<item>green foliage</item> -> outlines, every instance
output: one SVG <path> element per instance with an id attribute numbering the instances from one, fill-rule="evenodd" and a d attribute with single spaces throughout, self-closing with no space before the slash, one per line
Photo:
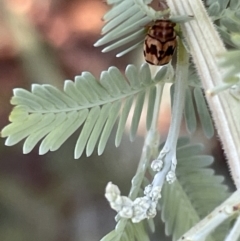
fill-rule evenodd
<path id="1" fill-rule="evenodd" d="M 168 81 L 172 82 L 171 67 L 167 66 L 161 68 L 154 78 L 151 75 L 148 65 L 144 64 L 139 70 L 131 64 L 126 68 L 125 76 L 115 67 L 110 67 L 107 71 L 103 71 L 99 81 L 90 72 L 83 72 L 81 76 L 76 76 L 75 81 L 65 81 L 64 90 L 61 91 L 50 85 L 41 85 L 33 84 L 31 91 L 20 89 L 14 89 L 14 95 L 11 102 L 15 106 L 9 118 L 12 123 L 5 127 L 2 131 L 2 137 L 7 137 L 6 145 L 14 145 L 24 139 L 23 152 L 28 154 L 40 141 L 39 153 L 44 154 L 49 151 L 55 151 L 75 132 L 81 128 L 79 136 L 76 142 L 74 158 L 80 158 L 86 148 L 86 156 L 91 156 L 97 145 L 99 156 L 103 153 L 109 137 L 119 116 L 115 141 L 115 145 L 119 147 L 131 107 L 134 108 L 131 124 L 130 139 L 134 141 L 145 101 L 148 98 L 146 121 L 148 131 L 152 123 L 156 98 L 156 85 Z M 173 240 L 177 240 L 179 237 L 224 200 L 228 195 L 226 186 L 222 184 L 223 177 L 214 175 L 214 171 L 209 167 L 213 161 L 213 157 L 199 154 L 203 147 L 201 144 L 191 145 L 188 139 L 182 139 L 178 141 L 177 158 L 178 162 L 177 169 L 177 180 L 172 184 L 164 184 L 162 191 L 161 208 L 161 216 L 166 225 L 165 234 L 173 236 Z M 95 46 L 109 45 L 102 52 L 107 52 L 123 46 L 125 48 L 116 55 L 119 57 L 143 44 L 146 32 L 145 25 L 163 14 L 150 10 L 146 4 L 152 1 L 130 0 L 108 0 L 108 4 L 112 4 L 112 8 L 104 17 L 106 24 L 102 30 L 103 37 L 96 42 Z M 186 93 L 184 113 L 187 130 L 192 134 L 197 129 L 197 119 L 199 118 L 205 137 L 212 138 L 214 131 L 211 116 L 202 91 L 200 81 L 192 67 L 190 67 Z M 234 38 L 232 32 L 240 32 L 240 3 L 236 0 L 226 1 L 222 0 L 216 1 L 207 1 L 209 13 L 215 22 L 218 30 L 226 44 L 235 48 L 240 47 Z M 149 239 L 146 229 L 147 224 L 152 232 L 156 229 L 152 219 L 136 224 L 124 219 L 120 219 L 115 229 L 100 241 L 122 241 L 129 240 L 148 241 Z M 226 82 L 237 83 L 238 79 L 231 78 L 239 73 L 239 51 L 226 53 L 223 57 L 222 66 L 232 68 L 226 75 Z M 143 172 L 137 176 L 135 181 L 141 181 L 144 174 Z M 171 96 L 174 96 L 174 84 L 171 90 Z M 132 191 L 140 194 L 142 189 Z M 220 240 L 213 235 L 210 239 Z"/>
<path id="2" fill-rule="evenodd" d="M 224 77 L 224 81 L 228 84 L 239 84 L 240 82 L 240 50 L 232 50 L 233 51 L 229 51 L 220 55 L 219 66 L 223 68 L 225 70 Z M 239 32 L 238 39 L 240 35 L 240 33 Z M 232 40 L 234 37 L 233 36 L 232 34 Z M 240 45 L 239 48 L 240 49 Z"/>
<path id="3" fill-rule="evenodd" d="M 146 224 L 146 221 L 141 222 L 136 224 L 135 222 L 134 224 L 130 221 L 124 220 L 120 220 L 115 229 L 102 238 L 100 241 L 131 241 L 135 240 L 142 241 L 150 241 L 149 237 L 146 231 L 144 224 Z"/>
<path id="4" fill-rule="evenodd" d="M 189 79 L 190 84 L 186 87 L 185 104 L 184 109 L 184 113 L 186 128 L 187 129 L 189 133 L 193 134 L 196 130 L 197 126 L 197 118 L 199 118 L 203 131 L 205 135 L 209 139 L 213 137 L 214 133 L 214 129 L 212 120 L 209 109 L 205 100 L 205 98 L 202 89 L 199 87 L 191 87 L 191 85 L 196 86 L 198 85 L 190 83 L 193 82 L 197 83 L 196 82 L 193 78 L 197 78 L 196 74 L 195 76 L 191 75 L 189 76 L 190 80 Z M 171 100 L 173 100 L 174 89 L 174 85 L 172 85 L 170 91 L 171 89 Z"/>
<path id="5" fill-rule="evenodd" d="M 239 75 L 240 73 L 240 43 L 240 2 L 237 0 L 232 0 L 224 1 L 226 0 L 211 1 L 207 1 L 208 11 L 209 14 L 213 19 L 217 29 L 221 36 L 224 42 L 230 50 L 225 53 L 219 53 L 218 59 L 219 65 L 223 70 L 223 79 L 226 83 L 225 87 L 221 87 L 224 89 L 229 88 L 234 84 L 239 85 L 240 81 Z M 239 92 L 237 94 L 237 98 L 240 98 Z M 236 48 L 238 50 L 232 50 Z"/>
<path id="6" fill-rule="evenodd" d="M 222 38 L 225 43 L 233 47 L 237 47 L 237 46 L 231 38 L 231 33 L 238 32 L 240 32 L 240 2 L 237 0 L 219 0 L 217 1 L 207 1 L 207 5 L 208 7 L 207 9 L 209 14 L 215 21 L 216 27 Z"/>
<path id="7" fill-rule="evenodd" d="M 206 137 L 210 138 L 213 137 L 214 131 L 213 125 L 209 111 L 206 105 L 205 98 L 204 98 L 202 90 L 198 88 L 195 88 L 194 91 L 194 96 L 200 121 L 202 125 L 203 130 Z"/>
<path id="8" fill-rule="evenodd" d="M 142 12 L 141 6 L 138 1 L 128 0 L 126 1 L 108 1 L 109 4 L 114 4 L 109 12 L 107 12 L 103 18 L 106 23 L 101 32 L 105 35 L 95 43 L 95 47 L 100 46 L 114 42 L 108 46 L 103 49 L 102 52 L 108 52 L 114 49 L 118 48 L 127 44 L 129 45 L 126 49 L 116 55 L 119 57 L 131 51 L 139 46 L 143 44 L 143 42 L 146 32 L 144 26 L 152 20 L 143 10 Z"/>
<path id="9" fill-rule="evenodd" d="M 107 71 L 103 71 L 99 81 L 90 73 L 85 72 L 80 76 L 76 76 L 75 82 L 69 81 L 65 81 L 63 92 L 54 87 L 49 85 L 41 85 L 33 84 L 31 92 L 23 89 L 14 89 L 14 95 L 10 103 L 17 106 L 13 110 L 9 118 L 12 123 L 5 127 L 2 131 L 2 137 L 8 137 L 5 144 L 10 146 L 15 144 L 26 138 L 23 148 L 23 153 L 29 153 L 40 140 L 39 154 L 44 154 L 49 151 L 55 151 L 78 129 L 82 126 L 81 132 L 75 146 L 75 158 L 79 158 L 82 154 L 85 148 L 87 156 L 91 155 L 99 139 L 98 150 L 99 156 L 104 151 L 107 141 L 118 116 L 120 117 L 115 141 L 117 147 L 120 144 L 122 136 L 131 107 L 134 106 L 134 112 L 132 120 L 130 135 L 131 141 L 135 138 L 145 98 L 148 96 L 149 103 L 147 121 L 149 127 L 151 122 L 153 111 L 153 105 L 155 98 L 155 85 L 164 79 L 167 72 L 168 67 L 162 68 L 157 75 L 157 79 L 152 79 L 148 65 L 144 64 L 139 70 L 133 65 L 129 65 L 126 69 L 126 79 L 116 67 L 110 67 Z"/>

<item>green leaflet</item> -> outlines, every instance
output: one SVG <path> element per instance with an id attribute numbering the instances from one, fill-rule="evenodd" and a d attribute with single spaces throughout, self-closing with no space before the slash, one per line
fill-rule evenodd
<path id="1" fill-rule="evenodd" d="M 228 52 L 221 53 L 217 56 L 217 60 L 220 67 L 224 69 L 223 74 L 224 72 L 223 79 L 225 83 L 229 84 L 224 87 L 224 89 L 228 89 L 234 84 L 239 84 L 239 70 L 240 66 L 239 49 L 240 49 L 239 40 L 235 41 L 235 36 L 240 36 L 240 2 L 237 0 L 227 0 L 229 1 L 221 0 L 213 1 L 209 2 L 208 13 L 212 16 L 215 21 L 216 27 L 222 38 L 225 44 L 233 47 Z"/>
<path id="2" fill-rule="evenodd" d="M 86 153 L 87 156 L 90 156 L 94 150 L 95 147 L 97 143 L 98 138 L 100 135 L 108 117 L 111 104 L 110 103 L 103 106 L 100 114 L 92 131 L 87 144 Z"/>
<path id="3" fill-rule="evenodd" d="M 111 133 L 111 131 L 118 116 L 119 111 L 121 106 L 121 104 L 118 100 L 118 102 L 115 102 L 110 109 L 109 114 L 109 116 L 105 125 L 101 136 L 100 139 L 98 147 L 98 154 L 100 155 L 102 154 L 104 150 L 108 139 Z"/>
<path id="4" fill-rule="evenodd" d="M 208 106 L 207 108 L 206 102 L 201 89 L 199 88 L 195 88 L 194 91 L 194 95 L 195 101 L 197 108 L 198 115 L 200 119 L 201 124 L 205 135 L 207 138 L 211 138 L 214 134 L 214 129 L 211 117 L 209 111 Z"/>
<path id="5" fill-rule="evenodd" d="M 117 224 L 115 230 L 112 231 L 102 238 L 100 241 L 132 241 L 136 240 L 141 241 L 150 241 L 148 234 L 146 231 L 145 227 L 146 221 L 135 224 L 134 224 L 130 221 L 124 220 L 120 220 Z"/>
<path id="6" fill-rule="evenodd" d="M 74 156 L 76 159 L 80 158 L 82 154 L 87 143 L 88 139 L 97 120 L 99 115 L 100 115 L 100 108 L 96 106 L 97 107 L 92 108 L 90 111 L 84 124 L 81 132 L 77 141 L 74 152 Z"/>
<path id="7" fill-rule="evenodd" d="M 195 111 L 193 102 L 192 93 L 189 87 L 188 86 L 186 90 L 185 101 L 184 116 L 185 118 L 187 130 L 191 133 L 193 133 L 195 132 L 197 127 L 197 123 Z"/>
<path id="8" fill-rule="evenodd" d="M 10 146 L 14 145 L 29 135 L 36 127 L 37 124 L 37 128 L 38 130 L 38 125 L 41 120 L 41 114 L 37 113 L 35 113 L 28 116 L 28 117 L 23 123 L 15 122 L 7 126 L 2 132 L 4 134 L 8 137 L 5 143 L 6 145 Z M 39 125 L 42 126 L 42 124 Z"/>
<path id="9" fill-rule="evenodd" d="M 225 69 L 224 78 L 225 79 L 223 79 L 225 83 L 230 84 L 228 87 L 229 89 L 232 85 L 236 84 L 236 86 L 238 86 L 240 82 L 239 74 L 240 72 L 240 50 L 235 50 L 233 51 L 229 51 L 220 55 L 219 62 L 219 66 Z M 240 37 L 240 30 L 238 35 L 231 35 L 231 39 L 235 38 L 234 37 L 234 36 L 238 36 L 239 39 Z M 237 47 L 240 49 L 240 46 Z"/>
<path id="10" fill-rule="evenodd" d="M 148 95 L 148 106 L 147 121 L 147 129 L 149 130 L 151 126 L 152 122 L 153 113 L 154 109 L 156 94 L 156 88 L 155 86 L 151 88 Z"/>
<path id="11" fill-rule="evenodd" d="M 208 138 L 212 138 L 214 134 L 214 129 L 213 124 L 210 113 L 201 88 L 196 86 L 193 90 L 193 94 L 189 86 L 188 86 L 186 90 L 186 97 L 185 101 L 184 114 L 186 126 L 187 130 L 192 134 L 196 131 L 197 121 L 196 113 L 197 113 L 205 135 Z M 173 84 L 170 89 L 171 101 L 171 107 L 173 102 L 174 88 L 174 84 Z M 196 110 L 194 107 L 194 102 L 196 105 Z"/>
<path id="12" fill-rule="evenodd" d="M 140 93 L 137 97 L 132 121 L 130 133 L 130 140 L 133 141 L 136 135 L 138 124 L 139 126 L 140 117 L 142 112 L 145 96 L 145 92 Z"/>
<path id="13" fill-rule="evenodd" d="M 120 240 L 119 233 L 118 235 L 114 229 L 113 231 L 112 231 L 102 238 L 100 241 L 116 241 Z"/>
<path id="14" fill-rule="evenodd" d="M 130 138 L 133 140 L 136 134 L 146 95 L 150 90 L 150 95 L 147 120 L 148 126 L 151 120 L 153 112 L 152 110 L 155 99 L 155 85 L 167 78 L 168 72 L 165 67 L 158 75 L 162 78 L 153 79 L 150 73 L 149 66 L 145 64 L 139 69 L 132 65 L 127 66 L 125 72 L 125 76 L 115 67 L 110 67 L 107 71 L 103 71 L 99 81 L 90 72 L 83 72 L 81 76 L 75 76 L 75 82 L 67 80 L 64 84 L 64 90 L 62 91 L 50 85 L 42 85 L 32 84 L 32 92 L 18 88 L 14 90 L 14 95 L 12 98 L 11 103 L 15 105 L 9 119 L 12 123 L 3 128 L 2 133 L 2 137 L 7 137 L 5 144 L 11 146 L 25 139 L 23 146 L 23 153 L 29 153 L 40 141 L 39 153 L 42 154 L 59 149 L 64 142 L 75 132 L 82 126 L 75 148 L 75 158 L 80 158 L 86 147 L 86 152 L 87 156 L 91 155 L 97 145 L 99 155 L 103 153 L 107 142 L 118 117 L 120 117 L 118 124 L 115 142 L 117 147 L 120 143 L 128 116 L 133 103 L 135 103 L 134 112 L 132 119 Z"/>
<path id="15" fill-rule="evenodd" d="M 137 6 L 133 4 L 135 3 L 134 2 L 128 1 L 130 4 L 129 3 L 127 7 L 125 3 L 124 6 L 125 4 L 124 8 L 125 7 L 124 11 L 121 11 L 122 9 L 122 5 L 121 8 L 117 10 L 119 11 L 120 10 L 121 12 L 121 14 L 117 15 L 113 16 L 115 17 L 110 20 L 112 21 L 107 22 L 103 28 L 102 27 L 102 32 L 103 34 L 106 33 L 115 28 L 125 20 L 128 19 L 136 14 L 139 10 Z M 116 8 L 114 10 L 116 13 Z M 126 0 L 125 2 L 127 2 Z M 105 19 L 106 21 L 106 18 Z"/>
<path id="16" fill-rule="evenodd" d="M 127 0 L 122 1 L 108 1 L 108 4 L 114 4 L 110 10 L 106 14 L 103 18 L 106 23 L 101 32 L 105 35 L 95 43 L 94 46 L 97 47 L 113 42 L 113 43 L 104 48 L 101 52 L 107 52 L 125 45 L 128 47 L 117 54 L 118 58 L 119 57 L 125 54 L 142 45 L 146 32 L 145 27 L 148 23 L 152 21 L 152 16 L 147 16 L 147 10 L 143 8 L 143 4 L 139 1 Z"/>
<path id="17" fill-rule="evenodd" d="M 220 11 L 220 4 L 217 2 L 215 2 L 211 4 L 208 9 L 208 12 L 210 16 L 215 16 L 219 15 Z"/>
<path id="18" fill-rule="evenodd" d="M 133 102 L 134 97 L 133 96 L 124 100 L 123 107 L 121 111 L 121 115 L 120 118 L 116 135 L 115 142 L 116 147 L 118 147 L 120 144 L 123 134 L 126 123 L 129 113 L 130 110 Z"/>
<path id="19" fill-rule="evenodd" d="M 231 33 L 239 33 L 240 31 L 240 14 L 239 16 L 240 8 L 240 2 L 237 0 L 220 0 L 216 1 L 208 1 L 208 10 L 207 8 L 209 15 L 217 22 L 215 22 L 217 29 L 225 43 L 236 48 L 237 48 L 237 44 L 234 43 L 231 38 Z M 237 62 L 232 61 L 232 64 L 235 64 Z"/>

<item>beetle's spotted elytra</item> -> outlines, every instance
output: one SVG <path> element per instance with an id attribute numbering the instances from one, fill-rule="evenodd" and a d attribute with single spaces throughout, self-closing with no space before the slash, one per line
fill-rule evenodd
<path id="1" fill-rule="evenodd" d="M 176 35 L 174 28 L 176 24 L 170 21 L 171 20 L 161 19 L 163 20 L 159 20 L 155 21 L 154 25 L 150 27 L 149 27 L 147 35 L 145 38 L 144 45 L 144 56 L 147 63 L 154 65 L 160 65 L 158 66 L 164 65 L 169 63 L 172 58 L 175 49 L 177 44 Z"/>

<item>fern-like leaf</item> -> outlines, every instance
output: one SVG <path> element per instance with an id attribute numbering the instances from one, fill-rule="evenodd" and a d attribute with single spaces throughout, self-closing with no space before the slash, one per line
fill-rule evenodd
<path id="1" fill-rule="evenodd" d="M 198 114 L 203 130 L 206 137 L 209 138 L 213 137 L 214 133 L 214 129 L 211 117 L 208 106 L 207 106 L 202 90 L 199 88 L 195 88 L 194 91 L 194 96 Z"/>
<path id="2" fill-rule="evenodd" d="M 142 3 L 142 0 L 135 1 L 133 0 L 124 0 L 122 1 L 108 1 L 108 4 L 113 4 L 112 9 L 106 13 L 103 19 L 106 23 L 102 30 L 103 37 L 96 42 L 94 46 L 96 47 L 111 43 L 111 44 L 104 48 L 101 52 L 108 52 L 119 47 L 127 45 L 126 49 L 116 55 L 119 57 L 131 51 L 139 46 L 143 44 L 144 38 L 146 34 L 145 26 L 155 18 L 157 14 L 153 9 Z"/>
<path id="3" fill-rule="evenodd" d="M 160 200 L 162 212 L 161 213 L 162 220 L 166 223 L 165 229 L 166 235 L 172 235 L 174 240 L 176 240 L 189 229 L 218 205 L 227 198 L 228 194 L 226 186 L 222 184 L 224 177 L 214 175 L 214 171 L 206 167 L 213 163 L 213 159 L 211 156 L 199 155 L 199 153 L 203 148 L 202 144 L 189 145 L 187 138 L 183 138 L 178 142 L 177 157 L 178 162 L 177 169 L 177 178 L 179 179 L 172 184 L 165 183 L 163 188 L 162 195 L 162 199 Z"/>
<path id="4" fill-rule="evenodd" d="M 215 22 L 216 24 L 217 29 L 225 43 L 229 45 L 237 48 L 237 44 L 232 41 L 231 36 L 231 32 L 240 32 L 240 14 L 239 16 L 240 8 L 240 2 L 237 0 L 229 0 L 227 1 L 208 1 L 209 7 L 208 6 L 208 11 L 209 15 L 214 19 L 212 20 L 219 20 Z"/>
<path id="5" fill-rule="evenodd" d="M 85 148 L 87 156 L 91 155 L 98 142 L 98 155 L 102 154 L 114 125 L 120 112 L 120 120 L 118 124 L 117 133 L 115 141 L 117 146 L 120 144 L 127 118 L 133 103 L 135 103 L 134 115 L 132 120 L 130 136 L 132 140 L 134 139 L 138 126 L 146 93 L 150 92 L 151 98 L 150 103 L 153 103 L 155 99 L 154 90 L 156 84 L 165 78 L 167 67 L 163 67 L 157 75 L 162 77 L 152 79 L 148 65 L 144 64 L 139 70 L 134 66 L 130 65 L 126 68 L 126 79 L 116 67 L 110 67 L 107 71 L 103 71 L 99 82 L 91 73 L 85 72 L 80 76 L 76 76 L 75 82 L 67 80 L 64 85 L 64 92 L 50 85 L 42 85 L 32 84 L 32 92 L 22 89 L 14 89 L 14 95 L 11 102 L 15 106 L 9 118 L 12 123 L 6 126 L 2 131 L 2 137 L 7 137 L 5 144 L 10 146 L 15 144 L 26 138 L 23 147 L 23 153 L 29 153 L 40 140 L 39 154 L 44 154 L 50 151 L 55 151 L 75 132 L 82 126 L 81 132 L 76 143 L 75 150 L 75 158 L 80 158 Z M 148 127 L 152 117 L 152 104 L 148 106 Z"/>

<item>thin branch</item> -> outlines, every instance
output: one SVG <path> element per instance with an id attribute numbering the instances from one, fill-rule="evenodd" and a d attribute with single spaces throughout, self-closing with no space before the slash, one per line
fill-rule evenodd
<path id="1" fill-rule="evenodd" d="M 212 212 L 203 219 L 180 238 L 177 240 L 180 241 L 184 240 L 189 241 L 200 241 L 205 240 L 206 237 L 217 227 L 227 219 L 232 216 L 238 213 L 239 213 L 240 207 L 240 190 L 237 190 L 225 201 Z"/>
<path id="2" fill-rule="evenodd" d="M 175 170 L 177 162 L 176 157 L 176 147 L 182 119 L 184 103 L 185 99 L 186 83 L 188 72 L 188 66 L 189 56 L 184 47 L 181 41 L 179 41 L 178 48 L 178 59 L 176 72 L 175 77 L 176 75 L 176 83 L 175 87 L 173 105 L 172 112 L 171 123 L 167 139 L 165 144 L 157 159 L 152 162 L 152 166 L 153 170 L 158 171 L 154 178 L 153 183 L 152 182 L 153 187 L 158 186 L 162 187 L 165 180 L 166 174 L 168 182 L 173 182 L 175 179 Z M 163 168 L 161 168 L 163 164 Z"/>

